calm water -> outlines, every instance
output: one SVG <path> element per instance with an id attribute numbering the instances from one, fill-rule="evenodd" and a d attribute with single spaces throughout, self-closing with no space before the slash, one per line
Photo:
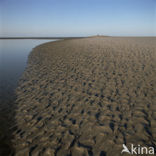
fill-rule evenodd
<path id="1" fill-rule="evenodd" d="M 15 103 L 16 96 L 14 91 L 17 86 L 18 81 L 24 70 L 26 66 L 29 53 L 31 52 L 34 47 L 38 45 L 47 42 L 54 41 L 56 40 L 34 40 L 28 39 L 24 40 L 24 39 L 20 40 L 16 39 L 15 40 L 11 39 L 13 40 L 0 40 L 0 155 L 5 155 L 5 156 L 13 154 L 14 152 L 13 146 L 11 141 L 14 136 L 13 137 L 13 132 L 16 128 L 16 121 L 15 117 L 16 111 L 16 101 Z"/>
<path id="2" fill-rule="evenodd" d="M 18 80 L 24 70 L 24 69 L 26 66 L 28 56 L 32 49 L 33 48 L 38 45 L 47 42 L 54 41 L 56 40 L 38 40 L 27 39 L 17 40 L 19 39 L 12 40 L 14 39 L 10 40 L 9 39 L 7 40 L 0 40 L 0 89 L 3 89 L 3 94 L 5 90 L 10 91 L 16 87 L 17 83 Z"/>

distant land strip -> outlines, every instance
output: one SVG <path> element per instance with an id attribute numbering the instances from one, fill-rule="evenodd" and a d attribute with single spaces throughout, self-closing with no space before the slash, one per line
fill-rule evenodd
<path id="1" fill-rule="evenodd" d="M 126 38 L 127 37 L 131 38 L 136 37 L 134 38 L 138 37 L 136 38 L 142 38 L 142 37 L 146 38 L 150 37 L 151 38 L 155 38 L 156 36 L 114 36 L 100 35 L 94 35 L 92 36 L 87 36 L 73 37 L 0 37 L 0 39 L 76 39 L 85 38 L 100 37 L 122 37 Z"/>
<path id="2" fill-rule="evenodd" d="M 76 39 L 83 38 L 85 37 L 0 37 L 0 39 Z"/>

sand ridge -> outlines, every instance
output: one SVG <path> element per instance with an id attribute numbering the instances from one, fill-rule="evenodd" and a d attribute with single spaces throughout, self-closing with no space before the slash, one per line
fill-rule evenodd
<path id="1" fill-rule="evenodd" d="M 115 156 L 120 155 L 123 143 L 129 146 L 130 142 L 136 145 L 152 146 L 156 147 L 156 107 L 155 103 L 156 87 L 156 48 L 154 44 L 156 40 L 155 38 L 136 38 L 102 37 L 92 37 L 94 38 L 75 39 L 43 44 L 34 48 L 29 57 L 27 67 L 19 81 L 19 85 L 16 91 L 17 97 L 17 108 L 16 113 L 17 129 L 14 133 L 15 137 L 14 141 L 17 156 L 30 155 L 34 156 L 43 155 L 43 156 L 50 155 L 65 156 L 69 155 L 76 156 Z"/>

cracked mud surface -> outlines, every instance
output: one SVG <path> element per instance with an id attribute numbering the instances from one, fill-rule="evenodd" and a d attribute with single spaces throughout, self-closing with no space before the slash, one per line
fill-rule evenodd
<path id="1" fill-rule="evenodd" d="M 123 143 L 129 146 L 132 142 L 134 145 L 151 146 L 156 147 L 156 84 L 156 65 L 155 38 L 128 38 L 106 37 L 94 37 L 92 38 L 67 40 L 44 44 L 37 47 L 30 54 L 27 67 L 22 76 L 16 91 L 17 95 L 17 106 L 16 115 L 17 129 L 14 133 L 15 139 L 13 140 L 15 147 L 17 156 L 31 155 L 34 156 L 54 156 L 52 155 L 61 156 L 115 156 L 120 155 Z"/>

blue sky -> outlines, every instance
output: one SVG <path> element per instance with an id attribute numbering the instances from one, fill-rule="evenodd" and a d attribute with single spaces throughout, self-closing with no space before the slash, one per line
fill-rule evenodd
<path id="1" fill-rule="evenodd" d="M 156 0 L 0 0 L 0 36 L 84 36 L 100 34 L 100 35 L 123 36 L 156 36 L 156 29 L 155 31 L 156 24 Z"/>

